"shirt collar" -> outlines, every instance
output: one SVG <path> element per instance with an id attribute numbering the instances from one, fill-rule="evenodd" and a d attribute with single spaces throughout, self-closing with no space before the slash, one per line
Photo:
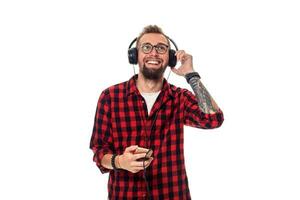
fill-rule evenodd
<path id="1" fill-rule="evenodd" d="M 126 93 L 128 97 L 129 96 L 135 94 L 140 94 L 136 85 L 136 81 L 138 77 L 138 74 L 137 74 L 133 76 L 132 76 L 127 83 Z M 175 94 L 175 92 L 165 78 L 164 78 L 163 82 L 163 86 L 161 92 L 166 92 L 168 95 L 169 96 L 174 98 Z"/>

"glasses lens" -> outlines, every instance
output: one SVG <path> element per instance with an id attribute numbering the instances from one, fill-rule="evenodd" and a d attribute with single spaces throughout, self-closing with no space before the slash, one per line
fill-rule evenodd
<path id="1" fill-rule="evenodd" d="M 156 48 L 157 52 L 162 54 L 166 52 L 168 47 L 162 44 L 158 44 L 157 46 L 156 44 Z"/>
<path id="2" fill-rule="evenodd" d="M 153 48 L 151 44 L 147 43 L 147 44 L 142 45 L 142 51 L 145 53 L 150 53 L 152 49 Z"/>

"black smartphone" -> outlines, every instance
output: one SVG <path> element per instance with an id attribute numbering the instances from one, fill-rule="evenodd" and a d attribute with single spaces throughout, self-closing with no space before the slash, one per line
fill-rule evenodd
<path id="1" fill-rule="evenodd" d="M 139 161 L 145 161 L 149 160 L 153 153 L 153 150 L 151 150 L 149 151 L 148 149 L 141 148 L 137 149 L 136 153 L 143 153 L 141 152 L 146 153 L 148 152 L 149 153 L 145 156 L 147 157 L 143 157 L 136 160 Z"/>

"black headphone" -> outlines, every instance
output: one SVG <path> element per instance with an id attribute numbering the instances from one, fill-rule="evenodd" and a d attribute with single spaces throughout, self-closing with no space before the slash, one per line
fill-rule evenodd
<path id="1" fill-rule="evenodd" d="M 130 44 L 128 50 L 128 55 L 129 63 L 132 64 L 137 64 L 138 62 L 138 51 L 136 47 L 132 48 L 130 47 L 132 46 L 135 41 L 136 43 L 137 38 L 135 38 Z M 172 39 L 167 36 L 166 36 L 169 41 L 173 44 L 176 50 L 171 49 L 169 49 L 169 60 L 168 64 L 171 68 L 176 66 L 177 60 L 175 54 L 177 50 L 178 52 L 178 48 L 176 44 Z"/>

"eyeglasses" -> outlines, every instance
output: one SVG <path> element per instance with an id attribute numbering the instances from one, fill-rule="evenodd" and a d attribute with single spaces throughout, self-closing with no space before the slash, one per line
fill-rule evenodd
<path id="1" fill-rule="evenodd" d="M 149 43 L 145 43 L 141 45 L 141 50 L 142 48 L 143 53 L 147 54 L 151 52 L 152 52 L 153 48 L 154 47 L 157 53 L 162 54 L 166 53 L 166 52 L 168 49 L 169 48 L 168 45 L 162 43 L 156 44 L 158 45 L 153 45 Z"/>

